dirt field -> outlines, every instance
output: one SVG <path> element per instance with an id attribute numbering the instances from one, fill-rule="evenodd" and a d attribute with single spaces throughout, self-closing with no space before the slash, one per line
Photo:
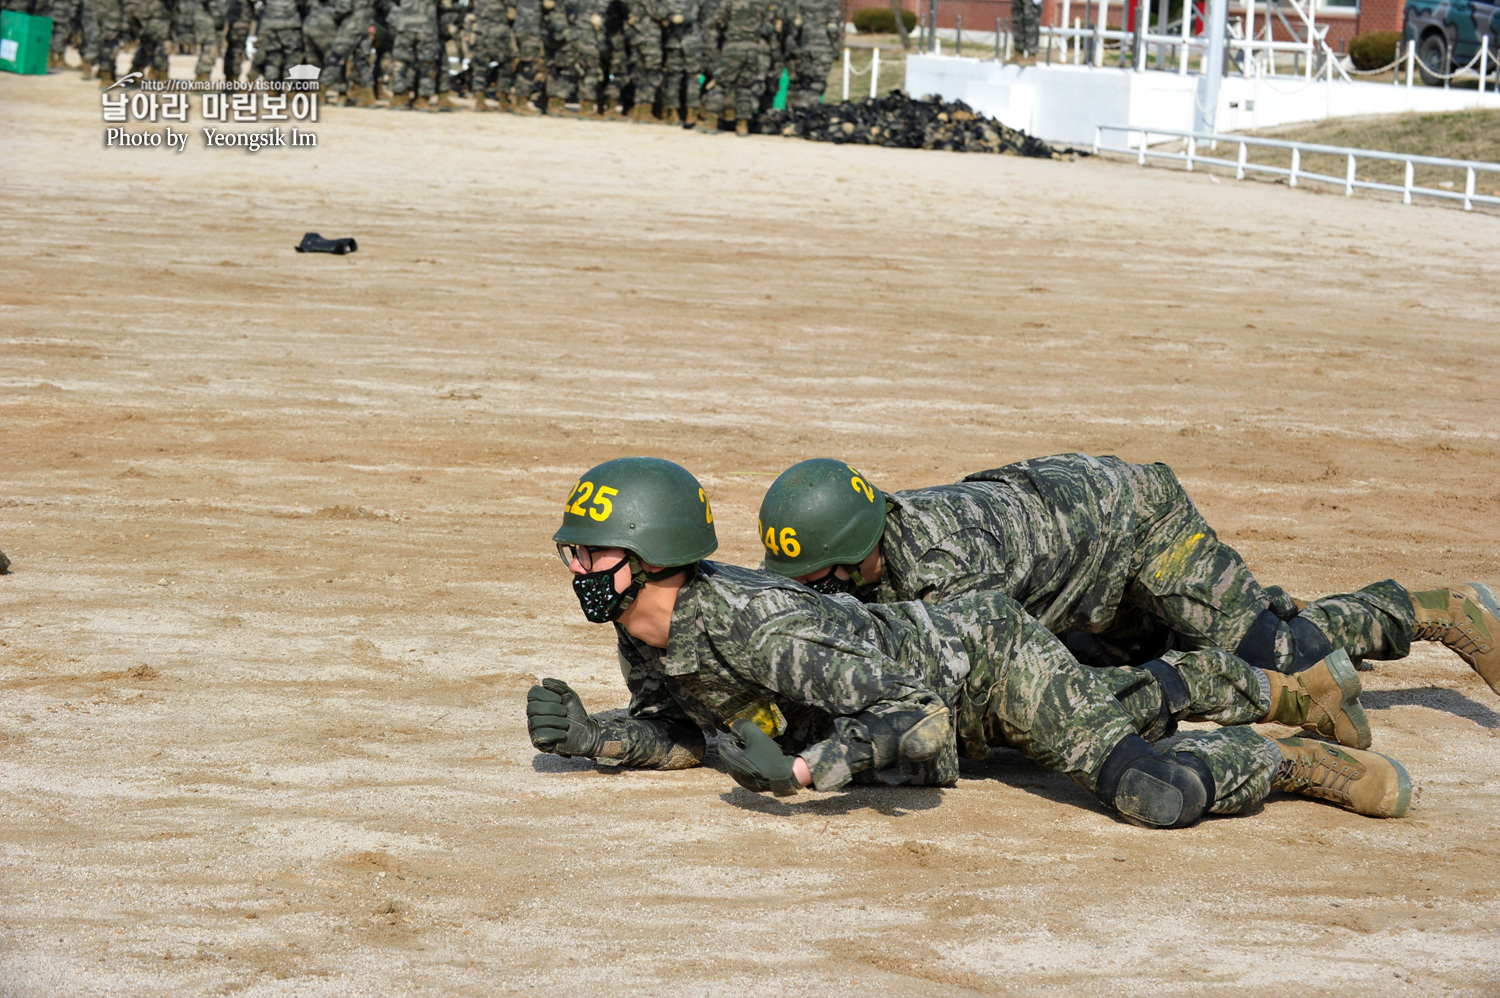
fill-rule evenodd
<path id="1" fill-rule="evenodd" d="M 712 136 L 677 129 L 492 115 L 325 111 L 317 150 L 105 150 L 96 91 L 72 75 L 0 79 L 4 239 L 0 243 L 0 546 L 16 564 L 0 582 L 0 995 L 84 995 L 913 994 L 1500 994 L 1500 701 L 1460 660 L 1433 645 L 1365 676 L 1377 747 L 1404 760 L 1420 790 L 1410 818 L 1382 823 L 1301 798 L 1275 797 L 1257 814 L 1164 833 L 1122 825 L 1073 784 L 1007 753 L 970 766 L 960 786 L 766 798 L 738 789 L 716 764 L 683 773 L 611 772 L 534 753 L 524 732 L 523 695 L 539 675 L 566 678 L 596 711 L 625 704 L 608 630 L 584 622 L 548 539 L 579 470 L 627 452 L 669 456 L 697 472 L 713 498 L 725 561 L 755 561 L 754 512 L 771 475 L 806 456 L 843 456 L 888 489 L 935 483 L 1018 458 L 1073 449 L 1172 463 L 1208 517 L 1267 580 L 1311 596 L 1393 576 L 1413 586 L 1500 577 L 1495 218 L 1086 160 L 1068 163 Z M 291 252 L 305 230 L 360 240 L 348 258 Z"/>

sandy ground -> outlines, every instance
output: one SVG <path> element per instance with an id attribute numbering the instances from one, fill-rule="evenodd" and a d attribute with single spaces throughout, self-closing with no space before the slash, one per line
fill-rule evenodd
<path id="1" fill-rule="evenodd" d="M 771 475 L 806 456 L 843 456 L 888 489 L 933 483 L 1023 457 L 1073 449 L 1172 463 L 1209 518 L 1267 580 L 1309 596 L 1392 576 L 1414 586 L 1500 575 L 1495 219 L 1090 160 L 1066 163 L 702 135 L 664 127 L 456 114 L 326 111 L 316 150 L 106 150 L 95 89 L 71 74 L 1 80 L 0 544 L 16 565 L 0 582 L 0 995 L 696 994 L 1077 994 L 1087 987 L 1125 995 L 1500 994 L 1500 700 L 1452 654 L 1431 646 L 1365 675 L 1378 748 L 1405 760 L 1420 790 L 1409 819 L 1381 822 L 1302 798 L 1274 797 L 1258 814 L 1162 833 L 1122 825 L 1073 785 L 1005 752 L 967 768 L 958 788 L 866 790 L 774 801 L 738 789 L 716 764 L 683 773 L 611 772 L 534 753 L 522 722 L 524 690 L 542 674 L 567 678 L 596 711 L 625 704 L 608 630 L 584 623 L 548 539 L 577 473 L 627 452 L 671 456 L 695 471 L 713 496 L 725 561 L 755 561 L 754 512 Z M 359 238 L 349 258 L 291 252 L 304 230 Z"/>

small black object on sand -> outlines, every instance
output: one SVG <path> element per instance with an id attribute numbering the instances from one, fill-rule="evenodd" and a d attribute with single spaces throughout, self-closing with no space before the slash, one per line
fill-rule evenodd
<path id="1" fill-rule="evenodd" d="M 357 243 L 353 237 L 334 239 L 325 239 L 320 234 L 308 232 L 304 235 L 300 244 L 295 247 L 298 253 L 319 252 L 341 255 L 358 250 Z"/>

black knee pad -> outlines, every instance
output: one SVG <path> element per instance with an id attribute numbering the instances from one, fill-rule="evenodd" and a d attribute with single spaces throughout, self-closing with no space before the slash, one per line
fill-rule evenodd
<path id="1" fill-rule="evenodd" d="M 1116 746 L 1102 768 L 1097 791 L 1099 798 L 1129 823 L 1152 828 L 1177 828 L 1193 824 L 1203 815 L 1212 800 L 1212 778 L 1202 761 L 1187 753 L 1159 754 L 1139 736 L 1131 736 Z"/>
<path id="2" fill-rule="evenodd" d="M 1324 658 L 1334 650 L 1333 644 L 1314 624 L 1300 616 L 1284 621 L 1273 611 L 1268 609 L 1261 612 L 1235 650 L 1236 655 L 1254 667 L 1269 671 L 1293 673 L 1305 670 Z M 1287 663 L 1277 662 L 1275 648 L 1277 632 L 1284 627 L 1290 632 L 1289 648 L 1291 653 Z"/>
<path id="3" fill-rule="evenodd" d="M 1184 717 L 1191 702 L 1191 693 L 1178 667 L 1158 658 L 1144 663 L 1139 667 L 1151 673 L 1163 692 L 1164 710 L 1174 721 Z"/>

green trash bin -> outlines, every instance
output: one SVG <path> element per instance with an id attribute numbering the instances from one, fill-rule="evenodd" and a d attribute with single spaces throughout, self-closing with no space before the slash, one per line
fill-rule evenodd
<path id="1" fill-rule="evenodd" d="M 0 13 L 0 70 L 22 74 L 46 74 L 52 33 L 52 18 L 29 15 L 16 11 L 6 10 Z"/>
<path id="2" fill-rule="evenodd" d="M 778 89 L 773 102 L 773 108 L 777 110 L 785 110 L 787 106 L 787 100 L 789 84 L 789 74 L 787 70 L 783 69 L 780 76 Z"/>

